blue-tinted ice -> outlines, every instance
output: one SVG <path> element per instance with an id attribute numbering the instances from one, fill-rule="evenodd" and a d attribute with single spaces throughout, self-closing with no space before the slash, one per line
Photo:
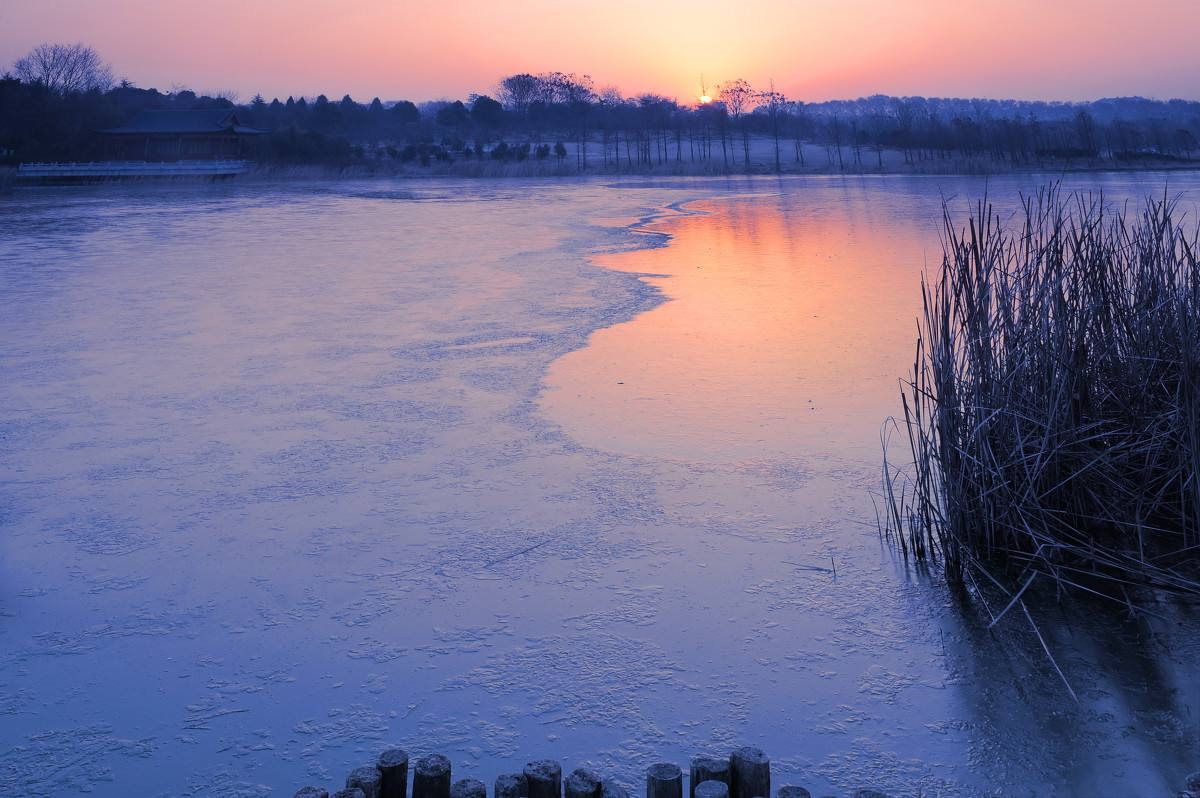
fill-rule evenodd
<path id="1" fill-rule="evenodd" d="M 645 764 L 756 743 L 773 755 L 777 777 L 821 792 L 868 785 L 906 795 L 1162 794 L 1197 765 L 1198 636 L 1181 609 L 1161 624 L 1068 624 L 1049 606 L 1040 624 L 1083 703 L 1073 706 L 1052 668 L 1017 626 L 991 634 L 936 581 L 909 573 L 878 540 L 870 492 L 879 479 L 879 424 L 897 408 L 897 380 L 910 367 L 920 268 L 937 259 L 941 196 L 963 206 L 986 188 L 981 178 L 388 183 L 25 191 L 0 199 L 0 794 L 285 796 L 304 782 L 332 784 L 391 744 L 452 756 L 456 777 L 490 778 L 545 756 L 635 784 Z M 1161 191 L 1164 176 L 1078 178 L 1119 198 Z M 1005 206 L 1044 177 L 994 179 L 987 188 Z M 1169 178 L 1194 203 L 1200 179 Z"/>

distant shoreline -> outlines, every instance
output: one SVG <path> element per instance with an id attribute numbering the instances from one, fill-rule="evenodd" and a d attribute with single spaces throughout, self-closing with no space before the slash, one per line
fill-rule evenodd
<path id="1" fill-rule="evenodd" d="M 1075 164 L 1047 164 L 997 168 L 993 162 L 950 159 L 939 163 L 845 169 L 824 167 L 790 168 L 786 166 L 778 172 L 761 164 L 755 164 L 752 169 L 714 169 L 702 163 L 670 163 L 633 169 L 619 169 L 608 166 L 579 171 L 572 166 L 534 161 L 507 163 L 464 161 L 420 167 L 386 164 L 377 166 L 357 164 L 345 167 L 318 165 L 260 166 L 231 180 L 239 184 L 313 180 L 432 179 L 473 179 L 486 180 L 524 178 L 543 180 L 552 179 L 696 177 L 726 178 L 757 177 L 977 176 L 982 177 L 1002 175 L 1108 173 L 1131 174 L 1150 172 L 1190 172 L 1200 170 L 1200 161 L 1192 163 L 1162 162 Z M 48 187 L 44 184 L 17 182 L 15 167 L 0 167 L 0 194 L 12 193 L 17 188 Z M 152 180 L 117 180 L 86 185 L 121 185 L 159 183 L 207 182 L 202 180 L 182 178 Z M 60 183 L 57 188 L 84 184 Z"/>

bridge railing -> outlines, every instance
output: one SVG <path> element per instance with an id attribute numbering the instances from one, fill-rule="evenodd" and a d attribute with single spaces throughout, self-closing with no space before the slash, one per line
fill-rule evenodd
<path id="1" fill-rule="evenodd" d="M 33 162 L 20 164 L 17 169 L 17 177 L 89 177 L 227 175 L 240 174 L 250 169 L 252 162 L 245 160 L 202 160 L 186 161 L 171 162 L 119 161 L 77 162 Z"/>

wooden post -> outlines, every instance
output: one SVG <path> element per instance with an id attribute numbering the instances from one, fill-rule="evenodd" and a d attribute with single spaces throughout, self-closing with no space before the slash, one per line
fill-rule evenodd
<path id="1" fill-rule="evenodd" d="M 494 798 L 524 798 L 529 794 L 524 774 L 504 774 L 497 777 L 494 784 Z"/>
<path id="2" fill-rule="evenodd" d="M 729 798 L 729 788 L 727 783 L 723 781 L 713 780 L 707 780 L 699 783 L 694 789 L 694 795 L 698 798 Z"/>
<path id="3" fill-rule="evenodd" d="M 380 798 L 381 790 L 381 773 L 375 765 L 356 767 L 346 778 L 346 788 L 360 788 L 367 798 Z"/>
<path id="4" fill-rule="evenodd" d="M 690 798 L 695 798 L 696 787 L 702 782 L 712 780 L 724 783 L 727 787 L 730 786 L 730 762 L 728 758 L 720 758 L 709 756 L 697 756 L 692 759 L 690 770 Z"/>
<path id="5" fill-rule="evenodd" d="M 678 766 L 670 763 L 657 763 L 647 768 L 646 789 L 646 798 L 682 798 L 682 772 Z"/>
<path id="6" fill-rule="evenodd" d="M 527 790 L 528 798 L 561 798 L 561 767 L 558 762 L 551 760 L 537 760 L 527 764 L 524 769 L 524 773 L 527 783 Z"/>
<path id="7" fill-rule="evenodd" d="M 305 786 L 296 792 L 293 798 L 329 798 L 329 794 L 326 789 L 309 786 Z"/>
<path id="8" fill-rule="evenodd" d="M 433 754 L 418 758 L 413 765 L 413 781 L 412 798 L 449 798 L 451 779 L 451 764 L 449 759 L 443 755 Z"/>
<path id="9" fill-rule="evenodd" d="M 469 778 L 460 780 L 454 783 L 451 788 L 450 793 L 451 798 L 486 798 L 486 787 L 481 781 Z"/>
<path id="10" fill-rule="evenodd" d="M 380 798 L 407 798 L 407 788 L 409 757 L 406 750 L 395 748 L 383 752 L 376 763 L 381 775 L 381 787 Z"/>
<path id="11" fill-rule="evenodd" d="M 564 782 L 564 798 L 601 798 L 601 781 L 595 773 L 583 768 L 578 768 L 571 773 Z"/>
<path id="12" fill-rule="evenodd" d="M 616 782 L 610 779 L 602 780 L 601 787 L 601 798 L 630 798 L 626 789 Z"/>
<path id="13" fill-rule="evenodd" d="M 812 798 L 810 792 L 806 789 L 802 787 L 791 785 L 786 785 L 779 788 L 776 793 L 776 798 Z"/>
<path id="14" fill-rule="evenodd" d="M 742 747 L 735 750 L 730 758 L 731 798 L 769 798 L 771 794 L 770 783 L 770 761 L 762 750 L 754 747 Z"/>

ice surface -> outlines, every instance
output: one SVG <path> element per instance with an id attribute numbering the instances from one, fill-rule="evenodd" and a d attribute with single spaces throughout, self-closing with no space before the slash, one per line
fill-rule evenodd
<path id="1" fill-rule="evenodd" d="M 940 196 L 980 194 L 981 179 L 852 179 L 404 183 L 21 191 L 0 203 L 0 795 L 287 796 L 303 782 L 341 786 L 346 773 L 391 746 L 452 757 L 454 779 L 518 772 L 527 760 L 549 756 L 637 788 L 644 766 L 750 743 L 772 755 L 778 783 L 802 783 L 816 794 L 868 785 L 906 795 L 1045 794 L 1071 786 L 1162 793 L 1196 765 L 1197 639 L 1183 627 L 1162 630 L 1162 655 L 1142 660 L 1125 641 L 1149 631 L 1133 623 L 1083 630 L 1046 619 L 1045 630 L 1084 702 L 1074 707 L 1040 655 L 982 630 L 935 582 L 907 572 L 878 541 L 868 492 L 878 477 L 878 424 L 895 408 L 896 380 L 909 366 L 919 270 L 936 252 Z M 1163 176 L 1079 178 L 1121 197 L 1161 190 Z M 1037 178 L 1007 178 L 988 187 L 1009 202 Z M 1171 176 L 1172 189 L 1197 189 L 1197 179 Z"/>

